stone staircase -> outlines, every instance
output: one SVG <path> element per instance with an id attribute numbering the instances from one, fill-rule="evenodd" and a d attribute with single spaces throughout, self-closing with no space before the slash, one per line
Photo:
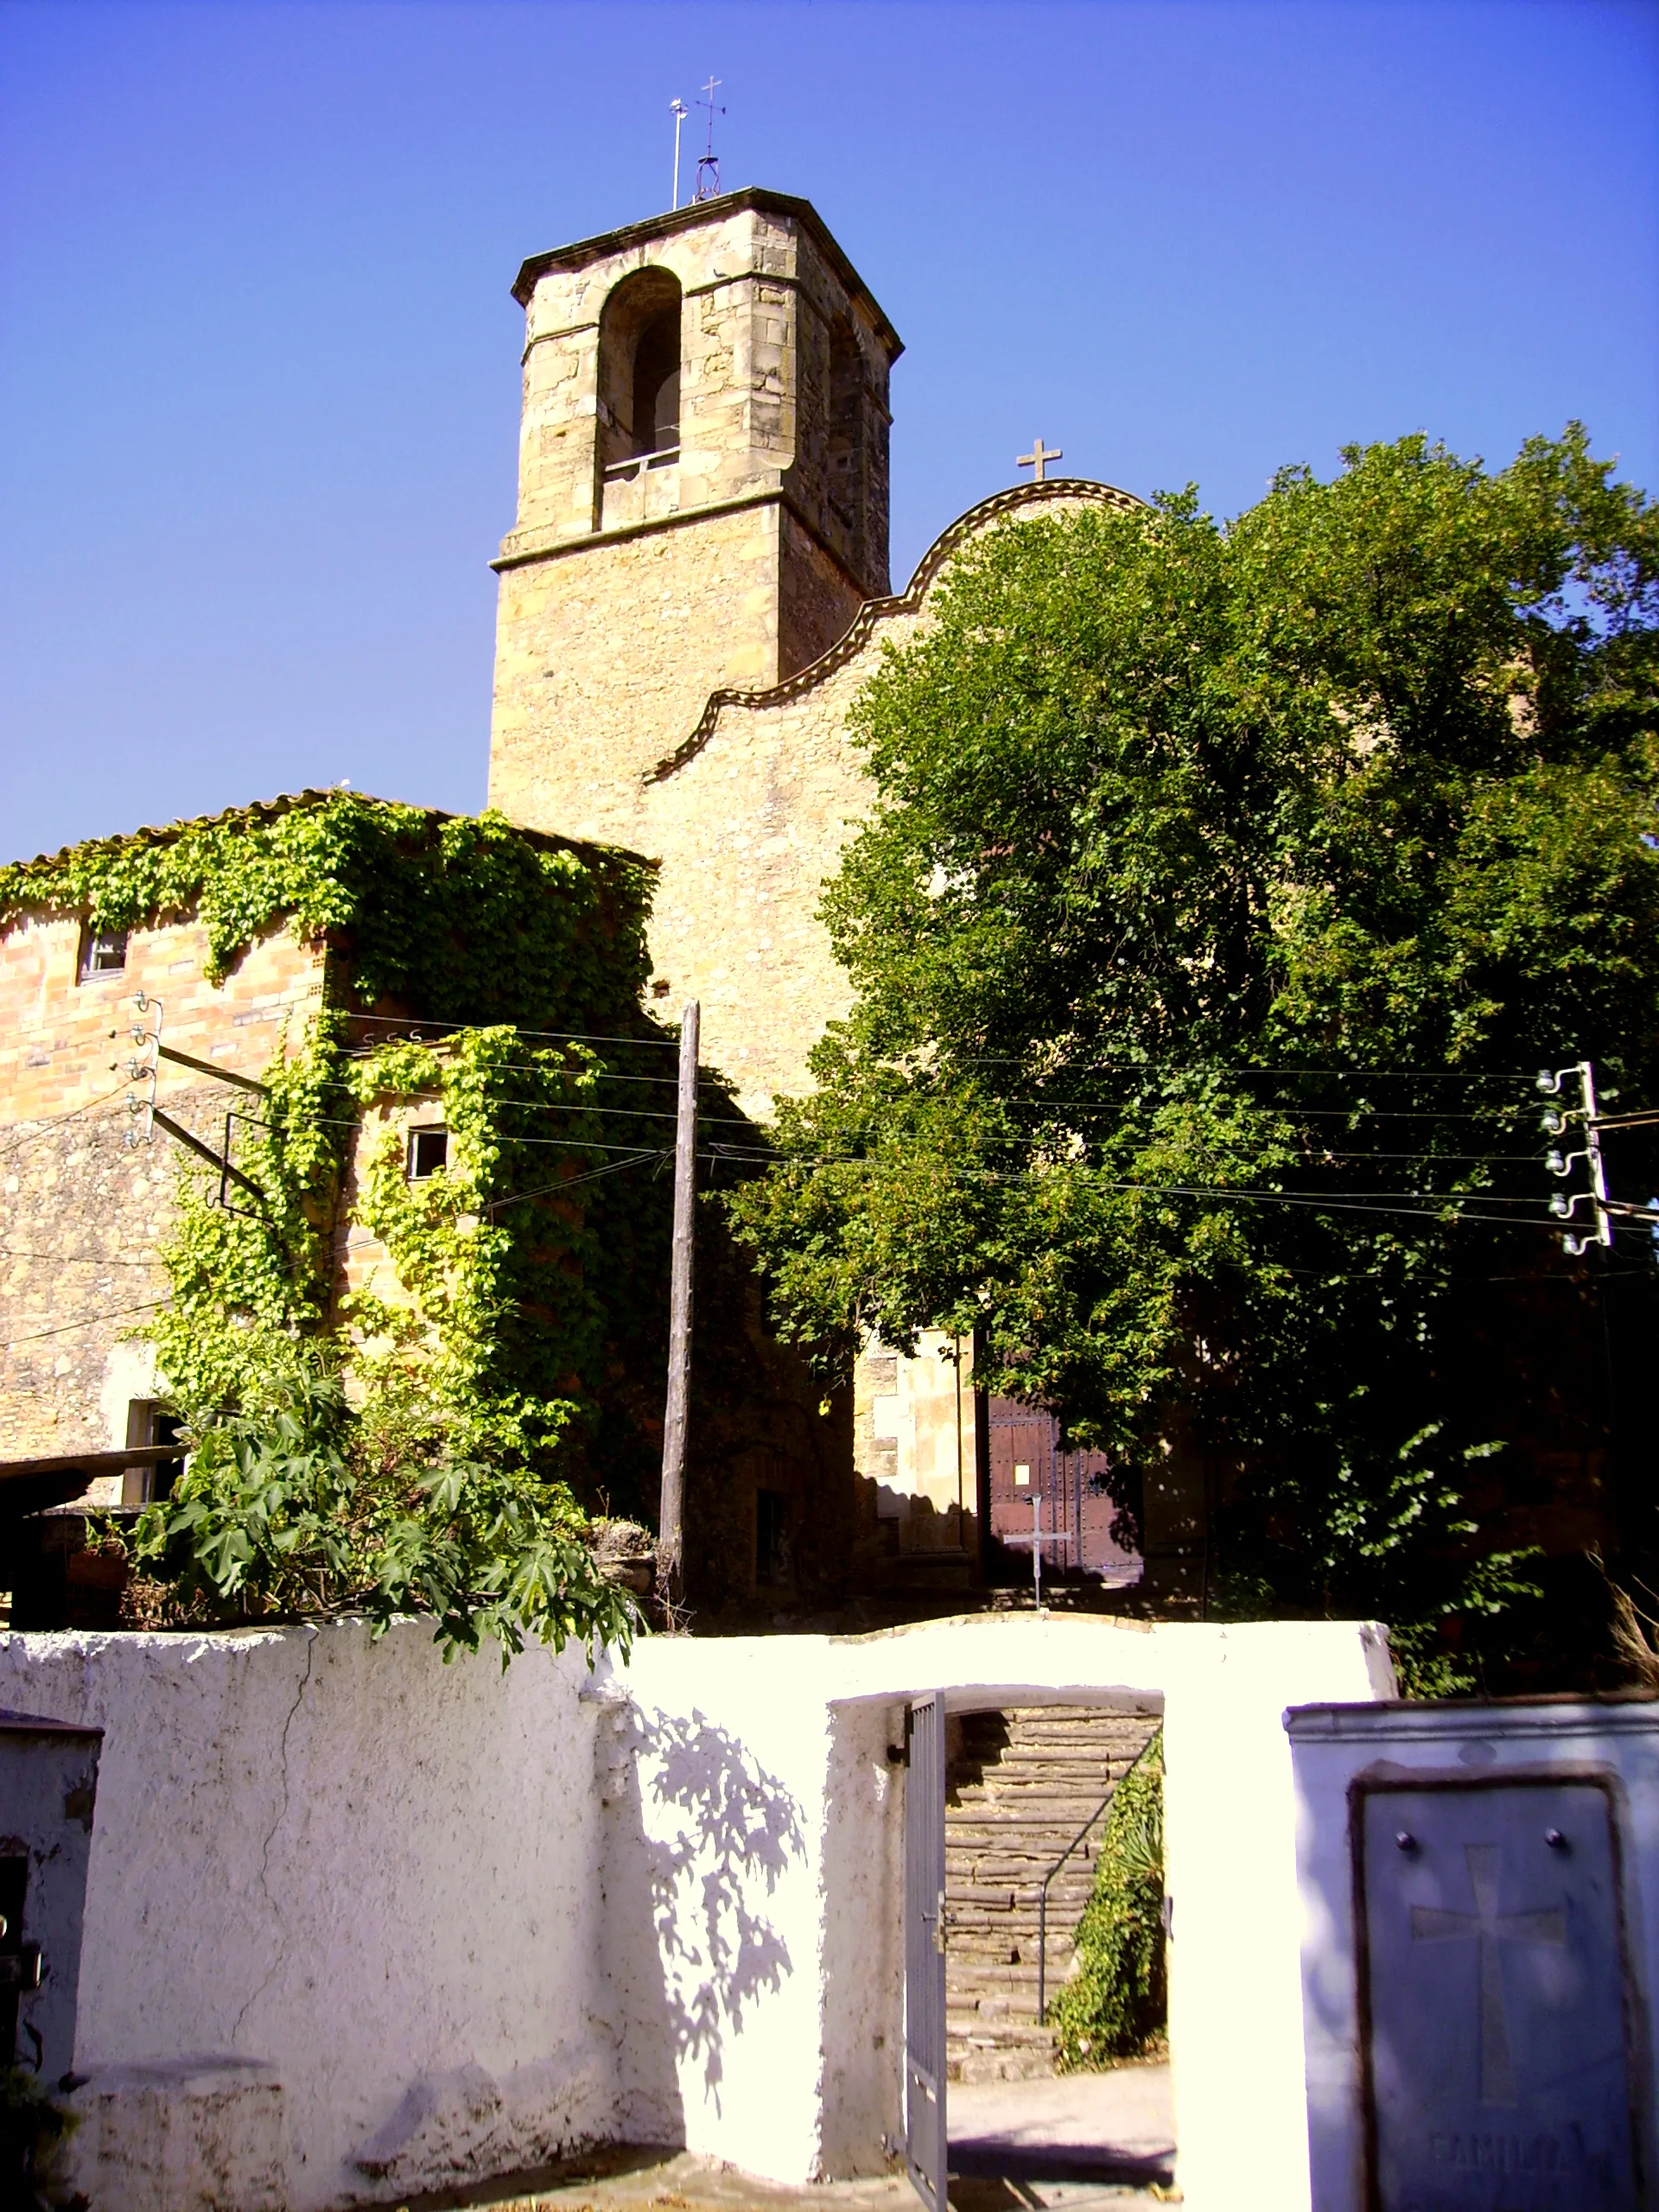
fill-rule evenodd
<path id="1" fill-rule="evenodd" d="M 946 1817 L 946 1971 L 949 2078 L 964 2082 L 1031 2079 L 1052 2072 L 1054 2041 L 1051 2030 L 1037 2025 L 1039 1900 L 1041 1880 L 1132 1764 L 1159 1725 L 1155 1712 L 1050 1707 L 969 1713 L 949 1723 Z M 1049 1886 L 1046 1980 L 1051 2001 L 1070 1974 L 1076 1929 L 1092 1885 L 1103 1815 Z"/>

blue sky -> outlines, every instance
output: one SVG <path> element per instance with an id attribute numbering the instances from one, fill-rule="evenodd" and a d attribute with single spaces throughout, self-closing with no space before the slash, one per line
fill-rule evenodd
<path id="1" fill-rule="evenodd" d="M 512 518 L 520 319 L 507 287 L 526 254 L 655 213 L 670 194 L 671 100 L 720 75 L 721 175 L 810 197 L 907 341 L 893 386 L 894 581 L 957 512 L 1007 482 L 1034 432 L 1065 448 L 1065 468 L 1146 493 L 1195 480 L 1217 512 L 1249 505 L 1285 461 L 1333 470 L 1340 445 L 1421 429 L 1495 462 L 1576 415 L 1637 482 L 1659 480 L 1659 14 L 1655 0 L 1163 0 L 1057 6 L 757 0 L 757 5 L 325 4 L 0 0 L 0 857 L 326 781 L 464 810 L 484 793 L 495 587 L 486 563 Z"/>

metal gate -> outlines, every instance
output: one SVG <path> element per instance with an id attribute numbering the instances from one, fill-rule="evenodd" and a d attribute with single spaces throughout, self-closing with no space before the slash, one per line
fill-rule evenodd
<path id="1" fill-rule="evenodd" d="M 946 1771 L 944 1698 L 941 1692 L 912 1701 L 907 1718 L 907 1769 L 906 1802 L 906 2108 L 907 2173 L 929 2212 L 947 2212 L 944 1803 Z"/>

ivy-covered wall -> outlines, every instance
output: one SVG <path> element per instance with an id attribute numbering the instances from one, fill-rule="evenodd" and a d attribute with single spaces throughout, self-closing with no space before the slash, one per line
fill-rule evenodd
<path id="1" fill-rule="evenodd" d="M 264 1081 L 264 1100 L 197 1084 L 186 1119 L 216 1142 L 226 1104 L 238 1108 L 234 1159 L 260 1195 L 233 1185 L 221 1208 L 218 1177 L 157 1135 L 147 1159 L 178 1185 L 159 1248 L 168 1303 L 114 1328 L 149 1338 L 169 1389 L 194 1405 L 236 1404 L 297 1338 L 344 1352 L 359 1401 L 416 1392 L 462 1452 L 563 1480 L 588 1506 L 655 1522 L 664 1385 L 676 1038 L 642 1006 L 652 867 L 634 855 L 523 831 L 499 817 L 455 818 L 342 792 L 326 792 L 84 846 L 0 872 L 0 944 L 53 925 L 133 931 L 127 983 L 78 990 L 66 971 L 59 995 L 85 1030 L 85 1126 L 129 1120 L 109 1067 L 109 1030 L 150 944 L 195 945 L 198 982 L 223 1008 L 215 1045 L 167 1024 L 164 1035 Z M 750 1270 L 728 1244 L 718 1205 L 702 1206 L 686 1545 L 689 1587 L 707 1612 L 754 1604 L 756 1490 L 789 1499 L 787 1582 L 757 1594 L 767 1609 L 838 1589 L 849 1550 L 846 1415 L 793 1352 L 766 1338 Z M 288 1006 L 281 1042 L 263 1065 L 236 1052 L 247 978 L 283 940 L 319 952 L 321 981 Z M 442 1122 L 451 1135 L 443 1170 L 416 1182 L 404 1172 L 410 1122 Z M 719 1078 L 707 1075 L 702 1102 L 711 1133 L 753 1143 Z M 125 1258 L 134 1244 L 105 1220 L 102 1242 Z M 156 1249 L 154 1192 L 143 1239 Z"/>
<path id="2" fill-rule="evenodd" d="M 424 1384 L 481 1449 L 550 1471 L 552 1454 L 596 1431 L 607 1381 L 629 1370 L 659 1333 L 665 1205 L 650 1160 L 605 1176 L 593 1172 L 659 1147 L 664 1122 L 629 1112 L 640 1091 L 672 1109 L 673 1039 L 640 1007 L 651 868 L 632 856 L 524 832 L 496 817 L 456 818 L 338 791 L 108 840 L 0 870 L 0 928 L 69 916 L 95 931 L 143 932 L 190 920 L 205 934 L 207 976 L 233 1008 L 241 967 L 253 946 L 280 933 L 323 951 L 321 1000 L 289 1021 L 259 1102 L 238 1096 L 238 1161 L 259 1195 L 232 1186 L 233 1212 L 219 1205 L 217 1179 L 181 1154 L 178 1215 L 162 1245 L 172 1301 L 146 1323 L 169 1387 L 196 1405 L 232 1402 L 282 1338 L 322 1337 L 349 1349 L 359 1388 L 418 1356 Z M 362 1156 L 363 1113 L 377 1101 L 431 1095 L 454 1133 L 449 1165 L 427 1184 L 405 1183 L 401 1144 L 388 1133 Z M 365 1232 L 384 1241 L 393 1279 L 347 1296 L 342 1252 Z M 86 1044 L 107 1058 L 106 1011 Z"/>

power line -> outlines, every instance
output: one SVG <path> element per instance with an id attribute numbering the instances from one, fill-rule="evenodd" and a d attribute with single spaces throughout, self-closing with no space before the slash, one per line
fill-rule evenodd
<path id="1" fill-rule="evenodd" d="M 1255 1204 L 1281 1205 L 1319 1211 L 1341 1211 L 1444 1220 L 1453 1208 L 1456 1220 L 1504 1226 L 1535 1227 L 1559 1234 L 1559 1224 L 1553 1220 L 1531 1220 L 1523 1217 L 1473 1214 L 1464 1210 L 1470 1203 L 1527 1205 L 1539 1201 L 1491 1193 L 1470 1194 L 1422 1192 L 1377 1193 L 1377 1198 L 1419 1198 L 1427 1202 L 1417 1207 L 1375 1203 L 1362 1194 L 1349 1198 L 1319 1193 L 1273 1192 L 1249 1186 L 1213 1186 L 1154 1184 L 1103 1177 L 1103 1171 L 1079 1163 L 1061 1162 L 1043 1170 L 1006 1171 L 957 1168 L 952 1171 L 957 1177 L 1007 1183 L 1044 1181 L 1064 1173 L 1088 1176 L 1105 1189 L 1128 1194 L 1196 1197 Z M 734 1148 L 717 1147 L 710 1156 L 731 1160 L 740 1158 L 783 1166 L 876 1167 L 890 1168 L 893 1164 L 857 1155 L 806 1158 L 737 1153 Z"/>
<path id="2" fill-rule="evenodd" d="M 0 1256 L 41 1261 L 55 1264 L 83 1264 L 102 1267 L 131 1267 L 151 1268 L 164 1266 L 165 1262 L 159 1258 L 146 1260 L 86 1255 L 68 1255 L 24 1250 L 17 1248 L 0 1247 Z"/>
<path id="3" fill-rule="evenodd" d="M 156 1299 L 125 1307 L 88 1316 L 77 1321 L 13 1338 L 8 1341 L 6 1349 L 10 1350 L 21 1344 L 39 1340 L 134 1313 L 150 1310 L 170 1302 L 165 1299 Z"/>
<path id="4" fill-rule="evenodd" d="M 678 1052 L 677 1039 L 668 1038 L 611 1035 L 594 1033 L 563 1033 L 526 1027 L 515 1023 L 467 1021 L 449 1022 L 398 1017 L 351 1014 L 345 1017 L 348 1021 L 391 1026 L 411 1033 L 409 1041 L 420 1043 L 423 1038 L 416 1033 L 435 1029 L 447 1032 L 475 1031 L 490 1028 L 510 1028 L 518 1036 L 585 1043 L 607 1043 L 659 1047 Z"/>
<path id="5" fill-rule="evenodd" d="M 1102 1072 L 1145 1073 L 1160 1071 L 1188 1074 L 1264 1074 L 1287 1076 L 1398 1077 L 1416 1080 L 1474 1082 L 1535 1082 L 1536 1071 L 1478 1071 L 1376 1067 L 1357 1064 L 1344 1067 L 1303 1066 L 1290 1065 L 1146 1060 L 1093 1063 L 1095 1069 Z M 1029 1055 L 986 1055 L 954 1060 L 956 1065 L 1029 1065 Z"/>
<path id="6" fill-rule="evenodd" d="M 51 1116 L 32 1127 L 29 1133 L 0 1149 L 0 1159 L 10 1157 L 12 1154 L 51 1134 L 63 1124 L 123 1094 L 130 1086 L 124 1083 L 60 1115 Z"/>

